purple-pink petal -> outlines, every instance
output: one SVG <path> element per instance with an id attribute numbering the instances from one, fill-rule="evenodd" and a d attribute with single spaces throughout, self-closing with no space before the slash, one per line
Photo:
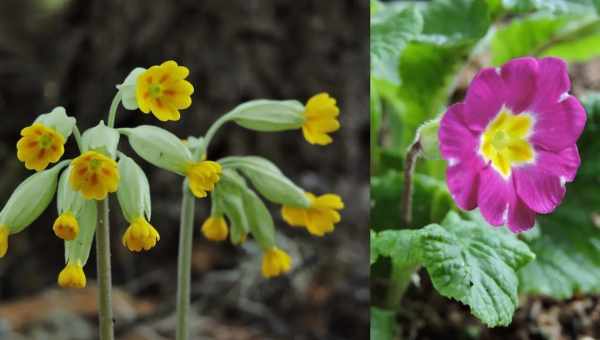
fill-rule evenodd
<path id="1" fill-rule="evenodd" d="M 480 183 L 478 193 L 478 205 L 481 213 L 484 217 L 491 225 L 498 226 L 503 225 L 506 221 L 507 208 L 514 191 L 513 187 L 510 182 L 505 179 L 495 170 L 490 165 L 480 172 Z"/>
<path id="2" fill-rule="evenodd" d="M 552 57 L 549 57 L 538 60 L 538 65 L 537 90 L 536 97 L 533 104 L 533 110 L 537 111 L 539 105 L 544 106 L 548 103 L 554 103 L 558 101 L 561 96 L 569 91 L 571 86 L 567 65 L 562 59 Z"/>
<path id="3" fill-rule="evenodd" d="M 561 182 L 560 178 L 554 175 L 544 171 L 535 166 L 525 166 L 517 168 L 513 168 L 513 175 L 515 178 L 516 190 L 518 195 L 528 207 L 538 213 L 549 213 L 553 211 L 562 200 L 565 194 L 565 188 Z"/>
<path id="4" fill-rule="evenodd" d="M 517 233 L 528 230 L 534 226 L 535 222 L 535 217 L 536 213 L 527 206 L 519 197 L 513 189 L 513 194 L 510 201 L 508 215 L 507 226 L 512 232 Z"/>
<path id="5" fill-rule="evenodd" d="M 540 149 L 536 151 L 536 165 L 540 170 L 564 179 L 565 182 L 570 182 L 574 180 L 576 174 L 580 164 L 580 159 L 577 146 L 573 145 L 558 152 L 548 151 Z"/>
<path id="6" fill-rule="evenodd" d="M 582 132 L 586 121 L 586 114 L 584 108 L 574 96 L 569 96 L 560 102 L 541 105 L 538 106 L 535 112 L 535 119 L 534 132 L 530 139 L 532 143 L 544 149 L 558 151 L 562 150 L 575 144 Z"/>
<path id="7" fill-rule="evenodd" d="M 506 106 L 510 108 L 513 113 L 520 113 L 529 109 L 532 104 L 536 94 L 538 73 L 538 63 L 534 58 L 528 57 L 524 57 L 511 60 L 501 67 L 501 76 L 506 86 Z"/>
<path id="8" fill-rule="evenodd" d="M 461 160 L 459 163 L 449 166 L 446 173 L 447 182 L 450 193 L 458 206 L 464 210 L 471 210 L 477 207 L 477 197 L 479 185 L 479 174 L 480 170 L 484 165 L 482 161 L 479 157 L 472 155 L 471 157 Z"/>
<path id="9" fill-rule="evenodd" d="M 506 90 L 502 79 L 495 69 L 491 68 L 485 68 L 480 71 L 473 80 L 470 85 L 465 100 L 465 110 L 464 119 L 469 129 L 478 132 L 483 131 L 490 121 L 494 118 L 501 108 L 504 102 Z"/>
<path id="10" fill-rule="evenodd" d="M 464 158 L 471 157 L 476 150 L 478 145 L 477 139 L 473 132 L 466 128 L 463 118 L 464 103 L 460 103 L 450 106 L 440 123 L 439 135 L 440 145 L 440 150 L 443 158 L 447 160 L 460 160 Z"/>

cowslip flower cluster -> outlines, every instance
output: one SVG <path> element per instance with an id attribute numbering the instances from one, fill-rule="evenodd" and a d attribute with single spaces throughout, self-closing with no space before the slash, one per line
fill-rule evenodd
<path id="1" fill-rule="evenodd" d="M 576 97 L 569 95 L 570 83 L 566 63 L 560 59 L 551 57 L 540 59 L 526 57 L 510 60 L 499 69 L 487 68 L 481 70 L 471 83 L 464 101 L 450 106 L 440 122 L 439 136 L 441 156 L 448 162 L 447 179 L 449 191 L 459 207 L 468 211 L 478 207 L 484 218 L 492 225 L 498 226 L 506 224 L 513 233 L 530 229 L 535 224 L 535 215 L 551 213 L 561 202 L 565 194 L 565 184 L 574 180 L 580 161 L 576 142 L 583 130 L 586 120 L 586 112 Z"/>
<path id="2" fill-rule="evenodd" d="M 96 201 L 104 200 L 112 193 L 116 193 L 125 218 L 130 224 L 122 238 L 123 245 L 133 252 L 154 248 L 160 238 L 158 232 L 150 223 L 150 194 L 148 181 L 143 171 L 132 159 L 117 151 L 120 133 L 113 125 L 117 107 L 112 108 L 108 118 L 109 126 L 104 125 L 103 121 L 80 135 L 75 118 L 68 115 L 64 107 L 58 107 L 49 112 L 38 116 L 31 126 L 24 128 L 17 143 L 17 158 L 24 163 L 25 168 L 37 171 L 17 187 L 0 213 L 0 258 L 7 253 L 9 236 L 26 228 L 44 211 L 56 194 L 57 199 L 58 215 L 52 227 L 56 236 L 65 241 L 66 255 L 66 265 L 57 278 L 61 287 L 82 288 L 87 284 L 83 269 L 88 259 L 97 224 L 98 216 Z M 131 109 L 132 103 L 144 113 L 150 112 L 160 120 L 179 120 L 181 110 L 190 107 L 193 86 L 185 80 L 190 71 L 172 60 L 145 70 L 137 67 L 119 88 L 115 100 L 120 99 L 124 107 Z M 59 162 L 65 151 L 65 144 L 73 133 L 81 154 L 75 158 Z M 214 177 L 205 179 L 194 171 L 194 176 L 199 177 L 197 186 L 209 190 L 215 185 L 206 182 Z M 52 163 L 58 164 L 47 170 Z"/>

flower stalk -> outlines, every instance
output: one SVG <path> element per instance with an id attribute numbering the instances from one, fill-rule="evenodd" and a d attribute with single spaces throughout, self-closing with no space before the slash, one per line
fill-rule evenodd
<path id="1" fill-rule="evenodd" d="M 182 187 L 182 205 L 180 223 L 180 232 L 178 258 L 177 295 L 176 316 L 177 314 L 176 340 L 185 340 L 189 339 L 189 321 L 190 299 L 191 271 L 191 260 L 193 240 L 194 224 L 194 214 L 195 200 L 189 188 L 187 179 L 184 179 Z"/>
<path id="2" fill-rule="evenodd" d="M 418 137 L 414 143 L 410 146 L 405 159 L 404 170 L 404 184 L 402 196 L 401 207 L 402 221 L 405 226 L 410 226 L 412 222 L 412 206 L 413 184 L 413 177 L 415 169 L 416 161 L 420 155 L 422 150 L 420 139 Z"/>
<path id="3" fill-rule="evenodd" d="M 98 293 L 99 319 L 100 340 L 114 340 L 113 321 L 113 315 L 111 303 L 112 299 L 111 288 L 111 273 L 110 250 L 109 223 L 109 217 L 108 199 L 97 201 L 97 207 L 98 211 L 96 236 L 97 262 L 97 271 L 99 288 Z"/>

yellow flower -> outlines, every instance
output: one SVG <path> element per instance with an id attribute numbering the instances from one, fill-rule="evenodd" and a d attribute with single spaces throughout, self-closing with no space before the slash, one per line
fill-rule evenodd
<path id="1" fill-rule="evenodd" d="M 80 192 L 85 199 L 91 199 L 102 200 L 111 192 L 116 192 L 118 187 L 119 179 L 120 179 L 117 164 L 114 160 L 96 151 L 87 151 L 72 161 L 71 165 L 72 169 L 70 174 L 69 181 L 73 189 Z"/>
<path id="2" fill-rule="evenodd" d="M 207 192 L 212 191 L 216 183 L 219 181 L 222 168 L 219 163 L 211 161 L 202 161 L 190 165 L 187 170 L 187 176 L 189 180 L 189 188 L 196 197 L 203 198 L 207 196 Z"/>
<path id="3" fill-rule="evenodd" d="M 8 236 L 10 235 L 10 231 L 6 225 L 0 225 L 0 258 L 4 257 L 6 255 L 8 248 Z"/>
<path id="4" fill-rule="evenodd" d="M 162 121 L 177 120 L 181 119 L 179 110 L 186 109 L 192 105 L 191 96 L 195 90 L 189 82 L 185 80 L 189 74 L 188 68 L 179 65 L 174 61 L 170 60 L 163 63 L 159 66 L 152 66 L 138 77 L 136 87 L 136 99 L 139 107 L 142 112 L 147 113 L 151 112 L 158 119 Z"/>
<path id="5" fill-rule="evenodd" d="M 64 212 L 56 219 L 53 226 L 53 230 L 56 236 L 64 240 L 74 240 L 77 236 L 79 232 L 79 225 L 77 220 L 74 215 L 70 212 Z"/>
<path id="6" fill-rule="evenodd" d="M 340 128 L 340 124 L 337 118 L 339 114 L 339 109 L 336 104 L 336 100 L 328 95 L 327 93 L 320 93 L 310 98 L 306 104 L 304 113 L 305 121 L 302 128 L 305 139 L 311 144 L 326 145 L 332 143 L 332 138 L 327 134 L 336 131 Z"/>
<path id="7" fill-rule="evenodd" d="M 203 224 L 201 229 L 203 234 L 208 240 L 215 241 L 222 241 L 226 239 L 228 235 L 228 225 L 223 217 L 219 216 L 220 217 L 209 217 Z"/>
<path id="8" fill-rule="evenodd" d="M 133 252 L 140 252 L 142 249 L 149 250 L 155 246 L 160 239 L 159 232 L 142 217 L 139 217 L 134 219 L 124 234 L 122 240 L 123 245 Z"/>
<path id="9" fill-rule="evenodd" d="M 338 211 L 344 208 L 344 204 L 339 196 L 334 194 L 327 194 L 317 197 L 313 194 L 307 192 L 306 195 L 310 202 L 310 208 L 303 208 L 283 206 L 282 211 L 282 216 L 285 221 L 292 226 L 302 227 L 306 227 L 311 234 L 318 236 L 324 236 L 325 233 L 333 232 L 334 228 L 334 224 L 340 221 L 341 217 Z"/>
<path id="10" fill-rule="evenodd" d="M 26 169 L 33 169 L 37 171 L 41 171 L 47 167 L 49 163 L 55 163 L 60 159 L 64 152 L 64 146 L 65 140 L 63 136 L 55 130 L 40 123 L 33 123 L 32 125 L 21 130 L 21 137 L 17 143 L 17 156 L 20 161 L 25 162 Z"/>
<path id="11" fill-rule="evenodd" d="M 60 273 L 58 277 L 58 283 L 61 287 L 66 288 L 82 288 L 86 287 L 86 277 L 84 273 L 80 262 L 75 263 L 68 263 L 65 267 Z"/>
<path id="12" fill-rule="evenodd" d="M 262 275 L 266 278 L 270 278 L 278 276 L 286 273 L 290 271 L 292 263 L 292 259 L 287 253 L 276 247 L 273 247 L 264 253 L 262 261 Z"/>

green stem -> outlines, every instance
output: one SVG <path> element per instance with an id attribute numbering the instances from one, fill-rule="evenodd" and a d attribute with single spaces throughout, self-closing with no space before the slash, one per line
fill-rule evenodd
<path id="1" fill-rule="evenodd" d="M 392 264 L 392 269 L 390 279 L 390 283 L 387 291 L 387 295 L 385 301 L 386 305 L 385 307 L 392 310 L 397 310 L 400 306 L 401 300 L 409 285 L 413 274 L 417 270 L 417 266 L 403 266 Z"/>
<path id="2" fill-rule="evenodd" d="M 82 154 L 83 152 L 83 146 L 80 132 L 77 126 L 75 124 L 72 132 L 79 150 Z"/>
<path id="3" fill-rule="evenodd" d="M 118 91 L 115 95 L 112 102 L 109 110 L 108 119 L 108 127 L 109 127 L 113 128 L 115 124 L 116 114 L 120 100 L 121 100 L 122 95 L 120 91 Z"/>
<path id="4" fill-rule="evenodd" d="M 111 302 L 111 273 L 110 250 L 110 246 L 108 210 L 108 198 L 97 202 L 97 217 L 96 244 L 97 270 L 99 288 L 98 293 L 99 317 L 99 326 L 100 340 L 114 340 L 113 321 L 113 316 Z"/>
<path id="5" fill-rule="evenodd" d="M 177 318 L 176 340 L 189 340 L 189 321 L 190 299 L 191 271 L 191 260 L 193 240 L 194 225 L 194 208 L 195 200 L 188 186 L 187 178 L 183 181 L 182 194 L 182 203 L 180 228 L 179 249 L 178 255 L 177 298 L 176 314 Z"/>
<path id="6" fill-rule="evenodd" d="M 108 196 L 106 198 L 97 202 L 97 217 L 96 244 L 97 270 L 98 282 L 99 286 L 98 293 L 99 317 L 99 326 L 100 340 L 114 340 L 112 301 L 112 289 L 110 249 L 109 218 Z M 119 90 L 113 99 L 108 116 L 108 126 L 113 128 L 114 126 L 117 109 L 121 98 L 121 94 Z M 75 126 L 74 134 L 80 150 L 82 150 L 81 137 L 78 129 Z"/>
<path id="7" fill-rule="evenodd" d="M 232 111 L 225 114 L 212 124 L 207 132 L 204 137 L 202 145 L 196 149 L 194 156 L 194 160 L 200 160 L 204 154 L 206 154 L 209 145 L 212 139 L 218 130 L 220 128 L 227 122 L 230 120 L 233 113 Z"/>

